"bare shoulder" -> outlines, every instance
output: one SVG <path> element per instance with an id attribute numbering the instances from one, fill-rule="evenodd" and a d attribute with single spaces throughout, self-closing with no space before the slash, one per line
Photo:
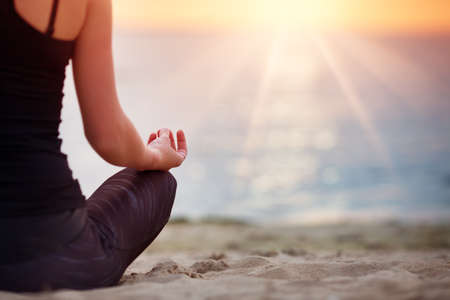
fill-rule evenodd
<path id="1" fill-rule="evenodd" d="M 111 11 L 112 4 L 112 0 L 85 0 L 87 3 L 88 13 L 95 14 L 103 14 L 108 12 Z"/>
<path id="2" fill-rule="evenodd" d="M 55 33 L 55 37 L 62 37 L 66 39 L 75 39 L 81 31 L 83 27 L 87 14 L 88 3 L 92 0 L 59 0 L 58 16 L 56 20 Z M 52 3 L 55 0 L 51 0 Z"/>
<path id="3" fill-rule="evenodd" d="M 56 13 L 54 37 L 59 39 L 70 40 L 76 39 L 83 26 L 86 16 L 88 4 L 93 0 L 59 0 Z M 15 8 L 16 12 L 27 22 L 37 30 L 41 32 L 45 32 L 48 26 L 53 5 L 55 0 L 14 0 Z"/>

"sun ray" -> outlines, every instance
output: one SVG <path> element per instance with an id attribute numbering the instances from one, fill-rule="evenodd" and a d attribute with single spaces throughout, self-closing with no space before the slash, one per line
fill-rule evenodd
<path id="1" fill-rule="evenodd" d="M 227 46 L 228 41 L 226 39 L 216 43 L 212 43 L 207 47 L 202 47 L 196 56 L 189 56 L 189 60 L 184 63 L 179 65 L 173 72 L 169 73 L 165 76 L 165 80 L 158 83 L 158 87 L 162 90 L 171 93 L 175 93 L 184 85 L 188 85 L 192 82 L 186 79 L 191 78 L 200 77 L 199 75 L 207 68 L 216 57 L 220 50 Z M 173 87 L 176 86 L 180 88 L 174 89 Z"/>
<path id="2" fill-rule="evenodd" d="M 258 130 L 261 121 L 263 121 L 263 117 L 267 109 L 266 106 L 268 99 L 268 95 L 270 91 L 272 81 L 275 67 L 279 59 L 280 53 L 284 47 L 287 41 L 288 33 L 280 31 L 271 42 L 270 50 L 268 52 L 265 64 L 265 68 L 261 78 L 258 91 L 256 95 L 254 104 L 253 105 L 253 109 L 249 118 L 246 141 L 243 146 L 243 157 L 253 150 L 255 140 L 257 140 Z"/>
<path id="3" fill-rule="evenodd" d="M 322 36 L 315 35 L 309 35 L 317 47 L 337 81 L 344 95 L 344 97 L 360 124 L 368 136 L 370 142 L 374 148 L 378 157 L 387 169 L 392 171 L 393 165 L 389 152 L 384 142 L 365 107 L 359 98 L 355 89 L 352 84 L 350 79 L 346 76 L 334 55 L 333 54 L 329 45 Z"/>
<path id="4" fill-rule="evenodd" d="M 207 115 L 210 113 L 216 103 L 221 100 L 221 96 L 231 83 L 235 76 L 241 69 L 254 47 L 248 43 L 237 43 L 232 39 L 209 40 L 209 37 L 197 37 L 200 39 L 207 39 L 198 46 L 199 51 L 194 55 L 190 54 L 186 54 L 186 61 L 169 72 L 165 72 L 163 78 L 156 82 L 152 83 L 154 93 L 156 97 L 163 99 L 168 99 L 172 106 L 174 114 L 182 114 L 189 113 L 193 115 L 188 125 L 184 124 L 185 129 L 192 133 L 202 127 L 204 122 L 208 121 Z M 204 85 L 203 78 L 207 79 L 209 83 L 207 88 L 203 88 L 203 94 L 199 95 L 194 92 Z M 194 101 L 178 101 L 177 99 L 182 99 L 187 96 Z M 214 73 L 214 80 L 209 76 L 205 76 L 207 72 Z"/>
<path id="5" fill-rule="evenodd" d="M 235 45 L 228 45 L 231 47 L 225 51 L 229 50 L 233 55 L 229 62 L 224 69 L 221 69 L 221 77 L 219 77 L 213 89 L 202 104 L 202 110 L 193 127 L 194 130 L 199 129 L 205 121 L 207 121 L 206 115 L 214 109 L 214 105 L 221 101 L 221 98 L 226 90 L 230 87 L 231 83 L 236 79 L 235 75 L 239 73 L 247 62 L 250 55 L 253 51 L 256 45 L 250 43 L 249 44 L 241 45 L 237 50 Z"/>
<path id="6" fill-rule="evenodd" d="M 421 106 L 429 103 L 421 103 L 413 102 L 412 99 L 416 99 L 417 91 L 426 91 L 433 88 L 433 83 L 439 81 L 435 74 L 426 71 L 416 62 L 404 55 L 399 54 L 393 49 L 369 39 L 364 39 L 360 36 L 350 35 L 349 38 L 335 40 L 342 47 L 369 73 L 385 87 L 400 97 L 397 98 L 417 112 L 420 112 Z M 445 85 L 443 86 L 450 91 Z"/>

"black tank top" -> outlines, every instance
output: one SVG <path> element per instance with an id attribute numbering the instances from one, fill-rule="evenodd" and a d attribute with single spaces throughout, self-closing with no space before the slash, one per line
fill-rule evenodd
<path id="1" fill-rule="evenodd" d="M 52 37 L 58 2 L 55 0 L 52 11 L 47 32 L 42 33 L 33 27 L 16 12 L 13 0 L 0 0 L 0 7 L 0 174 L 0 217 L 8 217 L 47 214 L 82 207 L 85 203 L 85 199 L 81 192 L 78 182 L 74 180 L 65 155 L 61 151 L 61 141 L 58 137 L 66 66 L 73 53 L 74 41 L 63 41 Z"/>

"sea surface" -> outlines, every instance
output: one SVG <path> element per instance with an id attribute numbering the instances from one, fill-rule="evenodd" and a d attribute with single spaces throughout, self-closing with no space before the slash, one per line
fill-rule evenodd
<path id="1" fill-rule="evenodd" d="M 211 34 L 136 32 L 116 31 L 114 49 L 117 83 L 121 104 L 144 138 L 159 128 L 185 129 L 189 144 L 189 157 L 181 167 L 173 171 L 179 183 L 173 215 L 195 217 L 214 215 L 236 217 L 260 222 L 317 223 L 354 219 L 369 220 L 399 219 L 409 221 L 450 221 L 450 34 L 410 35 L 323 34 L 299 32 Z M 120 169 L 107 164 L 90 148 L 84 136 L 70 69 L 67 74 L 61 131 L 64 152 L 68 154 L 70 166 L 87 197 L 109 176 Z"/>

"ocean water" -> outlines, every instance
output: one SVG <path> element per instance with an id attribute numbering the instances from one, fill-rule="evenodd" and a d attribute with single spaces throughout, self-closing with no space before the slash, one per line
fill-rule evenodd
<path id="1" fill-rule="evenodd" d="M 216 35 L 116 32 L 114 45 L 117 83 L 122 105 L 144 138 L 160 127 L 185 130 L 189 144 L 189 155 L 182 167 L 173 170 L 179 185 L 173 215 L 196 217 L 211 215 L 231 216 L 264 222 L 315 223 L 354 219 L 368 220 L 397 219 L 416 221 L 450 220 L 450 35 L 392 35 L 320 34 L 293 32 L 262 34 L 220 34 Z M 84 136 L 70 69 L 67 73 L 61 135 L 64 140 L 63 149 L 69 156 L 69 162 L 87 197 L 106 179 L 119 169 L 104 162 L 90 148 Z"/>

